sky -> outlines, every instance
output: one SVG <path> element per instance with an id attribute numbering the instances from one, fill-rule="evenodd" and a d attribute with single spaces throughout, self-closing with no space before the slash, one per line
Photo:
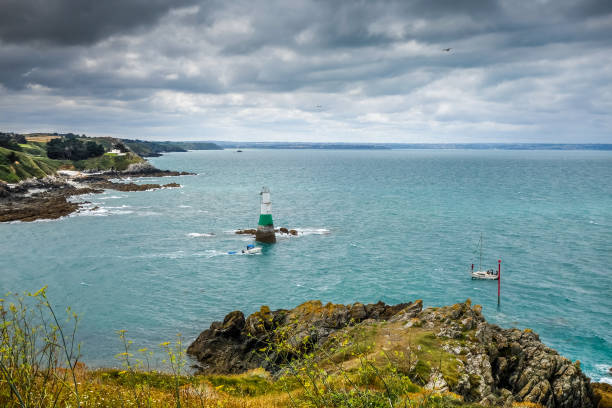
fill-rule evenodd
<path id="1" fill-rule="evenodd" d="M 28 132 L 45 131 L 156 140 L 187 140 L 444 143 L 499 142 L 554 143 L 612 143 L 612 0 L 434 0 L 327 0 L 211 0 L 0 0 L 0 131 Z"/>

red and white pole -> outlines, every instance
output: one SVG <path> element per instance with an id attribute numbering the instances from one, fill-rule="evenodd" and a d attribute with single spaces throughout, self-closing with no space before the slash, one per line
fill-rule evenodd
<path id="1" fill-rule="evenodd" d="M 498 307 L 500 303 L 501 285 L 501 260 L 498 260 Z"/>

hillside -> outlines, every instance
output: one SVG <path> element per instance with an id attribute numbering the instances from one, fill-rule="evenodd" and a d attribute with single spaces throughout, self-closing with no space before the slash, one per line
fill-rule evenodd
<path id="1" fill-rule="evenodd" d="M 106 170 L 110 170 L 123 171 L 127 170 L 130 164 L 144 163 L 147 161 L 135 153 L 129 152 L 123 155 L 119 155 L 112 153 L 106 153 L 100 156 L 73 162 L 74 168 L 78 170 L 97 170 L 101 171 Z"/>
<path id="2" fill-rule="evenodd" d="M 137 154 L 126 149 L 124 153 L 116 154 L 109 151 L 121 144 L 121 139 L 107 138 L 91 138 L 70 134 L 66 135 L 38 134 L 21 135 L 0 133 L 0 181 L 14 183 L 31 178 L 41 178 L 55 174 L 58 169 L 101 171 L 109 170 L 124 171 L 132 164 L 147 163 L 144 159 Z"/>
<path id="3" fill-rule="evenodd" d="M 42 151 L 32 147 L 23 149 L 26 151 L 19 151 L 11 150 L 6 148 L 0 147 L 0 180 L 10 183 L 15 183 L 28 178 L 41 178 L 55 173 L 59 167 L 66 163 L 61 162 L 63 161 L 54 160 L 42 155 Z"/>
<path id="4" fill-rule="evenodd" d="M 185 152 L 189 150 L 220 150 L 224 149 L 215 143 L 205 142 L 171 142 L 167 141 L 161 142 L 137 140 L 122 139 L 122 142 L 132 151 L 143 157 L 150 157 L 159 156 L 163 153 L 168 152 Z"/>

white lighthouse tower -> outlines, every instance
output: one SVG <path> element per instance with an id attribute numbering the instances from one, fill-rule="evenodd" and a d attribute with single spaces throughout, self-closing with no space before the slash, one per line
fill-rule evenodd
<path id="1" fill-rule="evenodd" d="M 256 235 L 256 241 L 267 243 L 275 243 L 276 239 L 271 211 L 270 189 L 266 187 L 263 187 L 261 193 L 261 207 L 259 220 Z"/>

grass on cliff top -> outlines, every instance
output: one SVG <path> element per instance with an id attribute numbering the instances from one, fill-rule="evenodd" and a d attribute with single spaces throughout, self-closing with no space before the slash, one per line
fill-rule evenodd
<path id="1" fill-rule="evenodd" d="M 45 144 L 43 143 L 37 143 L 33 142 L 31 143 L 23 144 L 19 144 L 23 152 L 35 156 L 47 157 L 46 149 L 44 148 Z"/>
<path id="2" fill-rule="evenodd" d="M 113 170 L 122 171 L 127 169 L 130 164 L 144 162 L 145 160 L 139 156 L 131 153 L 122 156 L 105 154 L 101 156 L 74 162 L 75 168 L 79 170 Z"/>
<path id="3" fill-rule="evenodd" d="M 342 363 L 342 368 L 349 371 L 359 370 L 364 358 L 368 360 L 380 370 L 392 369 L 398 373 L 406 376 L 415 384 L 421 386 L 429 382 L 432 374 L 439 373 L 448 385 L 457 385 L 459 373 L 458 369 L 460 357 L 447 352 L 442 348 L 445 342 L 436 336 L 433 331 L 415 327 L 405 328 L 405 322 L 395 322 L 353 327 L 336 335 L 333 341 L 336 346 L 331 346 L 327 359 L 323 360 L 323 364 L 330 368 Z"/>
<path id="4" fill-rule="evenodd" d="M 28 178 L 41 178 L 53 174 L 63 163 L 62 161 L 54 160 L 44 157 L 34 156 L 28 153 L 15 151 L 3 148 L 0 148 L 0 180 L 10 183 L 15 183 Z"/>
<path id="5" fill-rule="evenodd" d="M 68 308 L 67 319 L 54 311 L 44 289 L 22 295 L 9 294 L 0 300 L 0 406 L 8 408 L 43 407 L 164 407 L 189 408 L 193 407 L 258 408 L 271 407 L 320 408 L 407 408 L 477 407 L 477 404 L 465 404 L 457 394 L 428 389 L 420 384 L 429 375 L 441 374 L 446 378 L 453 375 L 455 358 L 441 349 L 443 340 L 438 339 L 429 331 L 418 327 L 406 328 L 405 322 L 362 324 L 338 332 L 321 349 L 303 351 L 300 359 L 289 361 L 275 378 L 261 368 L 239 375 L 192 375 L 185 373 L 187 361 L 179 334 L 175 343 L 166 342 L 159 345 L 166 355 L 166 372 L 148 369 L 152 353 L 146 349 L 132 350 L 136 347 L 123 330 L 118 332 L 124 350 L 116 355 L 124 369 L 90 370 L 79 362 L 80 348 L 74 341 L 79 317 Z"/>

